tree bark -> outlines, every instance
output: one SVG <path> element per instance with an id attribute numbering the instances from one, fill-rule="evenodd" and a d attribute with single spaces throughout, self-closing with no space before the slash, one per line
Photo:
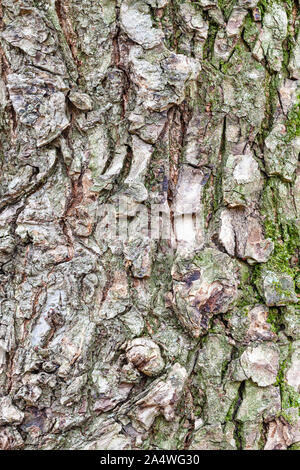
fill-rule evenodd
<path id="1" fill-rule="evenodd" d="M 299 241 L 300 173 L 297 167 L 300 148 L 299 86 L 300 61 L 299 4 L 297 0 L 115 0 L 1 0 L 1 160 L 2 168 L 0 214 L 1 305 L 0 332 L 0 449 L 300 449 L 300 384 Z"/>

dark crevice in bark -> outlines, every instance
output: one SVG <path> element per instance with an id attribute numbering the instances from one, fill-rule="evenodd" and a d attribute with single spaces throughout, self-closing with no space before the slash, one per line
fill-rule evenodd
<path id="1" fill-rule="evenodd" d="M 243 443 L 241 435 L 241 423 L 235 420 L 239 409 L 242 403 L 244 397 L 245 387 L 245 382 L 242 382 L 239 387 L 238 392 L 238 398 L 236 403 L 234 409 L 232 417 L 232 421 L 235 425 L 234 436 L 236 443 L 237 449 L 242 451 L 243 447 Z"/>
<path id="2" fill-rule="evenodd" d="M 223 185 L 222 176 L 222 171 L 224 166 L 224 162 L 226 147 L 226 115 L 223 120 L 223 126 L 221 140 L 219 155 L 219 162 L 216 173 L 215 178 L 215 183 L 214 206 L 214 213 L 222 206 L 223 200 L 222 189 Z"/>
<path id="3" fill-rule="evenodd" d="M 76 35 L 73 29 L 71 16 L 70 16 L 68 0 L 67 1 L 63 0 L 55 0 L 55 7 L 58 19 L 65 37 L 67 43 L 71 52 L 74 61 L 77 66 L 77 71 L 79 75 L 80 73 L 81 62 L 78 56 L 78 52 L 76 42 Z"/>
<path id="4" fill-rule="evenodd" d="M 23 197 L 26 198 L 36 192 L 44 186 L 48 179 L 54 174 L 58 161 L 58 156 L 50 169 L 37 183 L 33 184 L 22 191 L 18 194 L 9 196 L 9 199 L 7 200 L 4 199 L 0 204 L 0 213 L 2 213 L 7 207 L 15 204 L 19 202 Z"/>

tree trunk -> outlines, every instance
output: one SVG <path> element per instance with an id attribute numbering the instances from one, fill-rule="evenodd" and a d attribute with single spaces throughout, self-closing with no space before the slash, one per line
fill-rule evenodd
<path id="1" fill-rule="evenodd" d="M 300 173 L 297 167 L 300 145 L 299 91 L 300 65 L 299 3 L 295 0 L 100 0 L 1 0 L 1 160 L 2 164 L 0 229 L 1 289 L 0 354 L 0 449 L 277 449 L 300 448 L 300 315 L 297 304 L 300 281 L 298 266 L 299 242 Z"/>

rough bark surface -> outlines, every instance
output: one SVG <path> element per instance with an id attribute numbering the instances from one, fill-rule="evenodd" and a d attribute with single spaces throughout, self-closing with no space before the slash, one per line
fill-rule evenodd
<path id="1" fill-rule="evenodd" d="M 298 266 L 299 245 L 300 171 L 297 167 L 300 148 L 299 107 L 300 54 L 299 3 L 295 0 L 18 0 L 1 0 L 0 97 L 1 153 L 0 250 L 1 306 L 0 329 L 0 449 L 300 449 L 300 313 L 297 305 L 300 282 Z M 156 204 L 160 206 L 160 221 L 172 220 L 169 236 L 153 239 L 149 234 L 148 212 Z M 111 223 L 103 209 L 109 204 L 116 207 L 118 223 L 129 220 L 128 236 L 106 237 L 104 228 Z M 183 215 L 190 229 L 181 237 Z"/>

